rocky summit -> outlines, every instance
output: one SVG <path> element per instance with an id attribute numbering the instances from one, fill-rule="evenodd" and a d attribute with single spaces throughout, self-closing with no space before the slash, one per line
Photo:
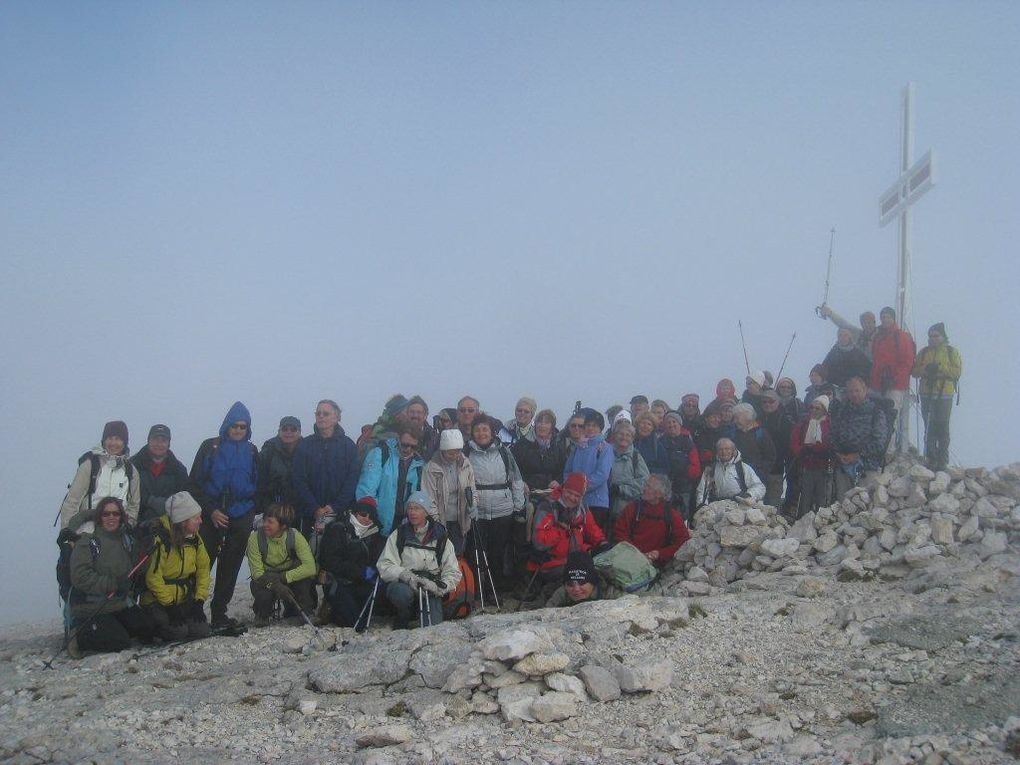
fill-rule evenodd
<path id="1" fill-rule="evenodd" d="M 791 523 L 770 507 L 719 502 L 698 511 L 691 538 L 649 593 L 566 608 L 480 615 L 428 629 L 395 632 L 380 623 L 361 636 L 348 629 L 274 627 L 168 647 L 58 660 L 50 671 L 42 664 L 61 643 L 55 628 L 9 629 L 0 643 L 0 761 L 15 763 L 419 763 L 914 763 L 955 765 L 1020 761 L 1020 466 L 937 472 L 904 460 L 848 494 L 842 501 Z"/>

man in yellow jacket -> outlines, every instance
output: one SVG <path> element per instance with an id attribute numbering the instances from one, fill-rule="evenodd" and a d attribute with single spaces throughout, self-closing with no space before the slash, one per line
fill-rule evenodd
<path id="1" fill-rule="evenodd" d="M 293 528 L 294 510 L 292 506 L 274 503 L 264 513 L 262 527 L 249 535 L 246 552 L 252 580 L 251 589 L 254 599 L 255 627 L 268 626 L 276 600 L 281 599 L 285 605 L 285 613 L 299 623 L 304 620 L 292 610 L 295 603 L 308 615 L 314 610 L 313 589 L 318 567 L 305 537 Z"/>
<path id="2" fill-rule="evenodd" d="M 958 389 L 958 383 L 962 373 L 962 359 L 958 350 L 949 344 L 944 324 L 939 322 L 928 329 L 928 345 L 917 354 L 912 371 L 912 376 L 919 379 L 919 389 L 922 417 L 925 424 L 925 459 L 931 469 L 942 470 L 948 466 L 950 437 L 949 425 L 954 396 Z"/>

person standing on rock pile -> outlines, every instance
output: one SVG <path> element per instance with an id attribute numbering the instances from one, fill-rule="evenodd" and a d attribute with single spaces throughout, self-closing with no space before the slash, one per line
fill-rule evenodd
<path id="1" fill-rule="evenodd" d="M 693 503 L 692 490 L 701 475 L 702 469 L 700 455 L 690 432 L 683 426 L 681 413 L 674 411 L 669 411 L 664 418 L 665 435 L 661 437 L 661 444 L 668 456 L 668 474 L 671 480 L 673 502 L 688 521 L 693 517 Z"/>
<path id="2" fill-rule="evenodd" d="M 244 559 L 247 541 L 254 519 L 257 488 L 257 448 L 251 441 L 251 418 L 248 408 L 238 400 L 231 406 L 220 427 L 219 435 L 203 442 L 198 450 L 190 473 L 192 494 L 202 508 L 203 516 L 201 535 L 210 561 L 218 563 L 211 607 L 213 628 L 237 627 L 237 622 L 227 616 L 227 608 L 232 598 L 239 570 Z"/>
<path id="3" fill-rule="evenodd" d="M 913 366 L 912 375 L 920 381 L 920 394 L 921 412 L 925 427 L 925 460 L 932 470 L 943 470 L 948 466 L 950 437 L 949 426 L 954 394 L 958 394 L 958 385 L 962 372 L 962 359 L 958 350 L 949 344 L 944 324 L 940 322 L 931 326 L 928 331 L 928 345 L 919 352 Z"/>
<path id="4" fill-rule="evenodd" d="M 71 627 L 75 630 L 66 647 L 71 658 L 81 658 L 83 650 L 118 652 L 128 647 L 133 636 L 150 643 L 154 632 L 154 626 L 149 616 L 133 603 L 129 574 L 135 563 L 135 553 L 129 537 L 125 535 L 127 517 L 122 501 L 115 497 L 105 497 L 99 501 L 93 515 L 94 532 L 80 535 L 71 554 L 70 567 L 71 586 L 69 604 L 72 616 Z"/>
<path id="5" fill-rule="evenodd" d="M 714 461 L 705 469 L 697 490 L 698 507 L 723 499 L 733 499 L 749 505 L 762 501 L 765 494 L 765 486 L 751 466 L 743 462 L 739 451 L 732 440 L 723 437 L 716 444 Z"/>
<path id="6" fill-rule="evenodd" d="M 777 391 L 768 390 L 763 393 L 762 402 L 764 413 L 761 423 L 774 445 L 775 457 L 765 480 L 766 492 L 764 503 L 777 508 L 781 507 L 783 495 L 784 477 L 787 483 L 787 496 L 795 499 L 797 492 L 796 482 L 791 470 L 790 435 L 796 421 L 785 411 L 781 407 L 780 397 Z"/>
<path id="7" fill-rule="evenodd" d="M 872 344 L 872 362 L 870 388 L 875 393 L 890 400 L 895 408 L 896 416 L 893 420 L 889 446 L 894 450 L 900 447 L 897 441 L 901 426 L 899 421 L 903 408 L 903 402 L 909 391 L 910 378 L 915 358 L 915 345 L 912 336 L 897 325 L 895 309 L 885 306 L 880 313 L 880 324 Z"/>
<path id="8" fill-rule="evenodd" d="M 736 447 L 741 453 L 743 462 L 751 467 L 764 484 L 767 481 L 776 459 L 776 446 L 768 432 L 759 422 L 759 415 L 754 407 L 746 402 L 735 406 L 733 412 L 736 431 L 732 439 Z"/>
<path id="9" fill-rule="evenodd" d="M 830 504 L 833 490 L 833 458 L 830 441 L 829 396 L 819 395 L 812 399 L 807 416 L 796 425 L 790 437 L 790 450 L 800 467 L 800 496 L 794 521 L 807 513 Z"/>
<path id="10" fill-rule="evenodd" d="M 890 433 L 890 428 L 884 411 L 876 401 L 868 397 L 866 382 L 858 377 L 849 379 L 846 389 L 846 399 L 833 413 L 830 430 L 831 446 L 836 458 L 834 471 L 835 499 L 840 500 L 849 489 L 854 487 L 866 471 L 880 471 Z"/>
<path id="11" fill-rule="evenodd" d="M 549 608 L 568 607 L 584 602 L 617 599 L 624 593 L 598 572 L 590 553 L 579 551 L 571 552 L 564 566 L 561 586 L 554 590 L 544 605 Z"/>
<path id="12" fill-rule="evenodd" d="M 161 520 L 160 541 L 151 558 L 145 580 L 147 589 L 139 602 L 150 616 L 162 638 L 171 641 L 209 636 L 211 629 L 204 612 L 204 603 L 210 592 L 210 558 L 198 533 L 203 521 L 203 509 L 188 492 L 180 492 L 168 498 L 166 505 L 167 513 Z"/>
<path id="13" fill-rule="evenodd" d="M 251 578 L 251 588 L 256 627 L 269 626 L 277 599 L 284 603 L 285 611 L 298 625 L 305 620 L 293 610 L 293 603 L 307 615 L 314 610 L 312 592 L 317 571 L 316 563 L 306 539 L 292 527 L 295 513 L 291 506 L 274 503 L 264 512 L 262 527 L 249 535 L 246 552 Z"/>
<path id="14" fill-rule="evenodd" d="M 870 359 L 872 355 L 872 343 L 876 333 L 876 318 L 873 312 L 866 311 L 859 315 L 860 327 L 855 326 L 846 320 L 827 305 L 822 305 L 819 311 L 820 317 L 830 319 L 838 327 L 849 331 L 857 347 Z"/>
<path id="15" fill-rule="evenodd" d="M 428 494 L 419 490 L 407 500 L 405 520 L 389 537 L 377 564 L 378 574 L 387 585 L 386 595 L 397 611 L 394 629 L 408 628 L 419 609 L 419 603 L 427 603 L 428 615 L 418 613 L 421 622 L 437 626 L 443 619 L 442 597 L 457 587 L 462 575 L 452 544 L 448 539 L 445 529 L 434 516 L 435 506 Z"/>
<path id="16" fill-rule="evenodd" d="M 441 432 L 437 451 L 425 467 L 421 488 L 435 501 L 437 516 L 445 526 L 450 540 L 458 556 L 463 555 L 470 535 L 476 488 L 475 476 L 471 462 L 463 453 L 464 441 L 459 429 L 452 427 Z M 517 445 L 534 443 L 523 439 Z"/>

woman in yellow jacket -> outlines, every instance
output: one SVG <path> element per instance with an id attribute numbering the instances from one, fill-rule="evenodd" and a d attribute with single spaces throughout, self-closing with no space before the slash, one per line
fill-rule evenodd
<path id="1" fill-rule="evenodd" d="M 256 627 L 268 626 L 276 599 L 282 600 L 285 606 L 284 614 L 296 623 L 301 623 L 303 619 L 294 608 L 295 603 L 307 615 L 314 610 L 313 588 L 316 580 L 317 568 L 316 562 L 305 536 L 293 528 L 295 512 L 292 506 L 274 503 L 264 513 L 262 527 L 250 533 L 247 545 L 247 556 L 252 582 L 253 606 Z"/>
<path id="2" fill-rule="evenodd" d="M 167 514 L 161 518 L 162 524 L 158 533 L 159 541 L 146 574 L 147 591 L 141 597 L 141 604 L 149 613 L 163 639 L 171 641 L 209 636 L 211 630 L 204 611 L 204 603 L 208 596 L 210 587 L 210 559 L 198 533 L 201 523 L 201 507 L 188 492 L 180 492 L 169 497 L 166 503 Z"/>
<path id="3" fill-rule="evenodd" d="M 962 359 L 958 350 L 949 344 L 944 324 L 939 322 L 928 329 L 928 345 L 917 354 L 911 374 L 918 379 L 922 418 L 925 424 L 925 459 L 931 469 L 940 470 L 947 468 L 949 457 L 949 424 L 953 401 L 962 372 Z"/>

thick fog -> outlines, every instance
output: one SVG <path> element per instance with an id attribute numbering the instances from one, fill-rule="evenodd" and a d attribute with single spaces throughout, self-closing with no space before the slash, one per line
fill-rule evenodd
<path id="1" fill-rule="evenodd" d="M 965 360 L 960 405 L 953 411 L 953 462 L 989 466 L 1020 459 L 1010 393 L 1018 379 L 1016 323 L 1020 93 L 1020 7 L 1011 3 L 783 4 L 531 3 L 527 4 L 7 3 L 0 4 L 0 252 L 5 328 L 0 339 L 4 551 L 0 559 L 0 622 L 57 617 L 54 517 L 81 454 L 97 443 L 105 420 L 127 420 L 133 451 L 156 421 L 173 428 L 172 449 L 186 465 L 237 398 L 250 406 L 256 444 L 274 435 L 280 416 L 295 414 L 310 433 L 316 400 L 337 399 L 349 435 L 376 418 L 387 395 L 420 393 L 434 411 L 471 392 L 492 415 L 507 418 L 522 393 L 565 416 L 577 398 L 602 410 L 639 392 L 675 403 L 688 390 L 710 397 L 718 378 L 745 376 L 737 322 L 743 320 L 752 367 L 777 370 L 793 331 L 798 334 L 785 369 L 801 386 L 835 340 L 835 328 L 813 314 L 822 297 L 830 228 L 837 227 L 830 304 L 849 318 L 895 303 L 897 229 L 878 227 L 878 197 L 899 175 L 900 89 L 915 81 L 916 154 L 937 151 L 937 186 L 913 207 L 913 332 L 923 345 L 927 326 L 941 320 Z"/>

